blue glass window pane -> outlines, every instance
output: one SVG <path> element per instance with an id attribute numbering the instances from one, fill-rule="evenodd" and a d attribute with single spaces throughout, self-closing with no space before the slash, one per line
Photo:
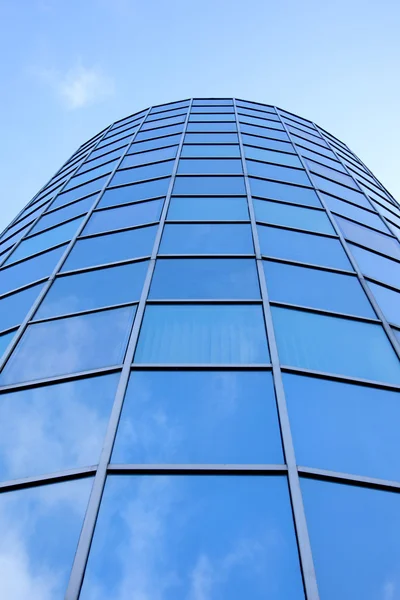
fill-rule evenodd
<path id="1" fill-rule="evenodd" d="M 84 214 L 86 214 L 93 204 L 93 197 L 89 197 L 85 199 L 72 204 L 60 209 L 44 215 L 41 218 L 30 232 L 31 235 L 42 230 L 62 222 L 62 221 Z"/>
<path id="2" fill-rule="evenodd" d="M 302 168 L 302 164 L 296 155 L 282 152 L 278 152 L 271 150 L 259 148 L 248 146 L 244 146 L 245 155 L 247 159 L 252 159 L 289 166 Z"/>
<path id="3" fill-rule="evenodd" d="M 361 248 L 360 247 L 349 244 L 352 253 L 364 275 L 365 275 L 383 282 L 394 287 L 399 287 L 400 277 L 400 263 L 398 262 Z"/>
<path id="4" fill-rule="evenodd" d="M 163 136 L 169 136 L 174 134 L 178 134 L 182 133 L 183 129 L 183 124 L 178 124 L 180 125 L 176 125 L 165 127 L 159 128 L 147 131 L 143 131 L 138 133 L 135 139 L 137 141 L 154 139 Z"/>
<path id="5" fill-rule="evenodd" d="M 357 185 L 352 178 L 342 172 L 339 172 L 332 168 L 320 164 L 311 160 L 306 160 L 307 164 L 311 171 L 327 177 L 339 183 L 343 183 L 343 184 L 353 188 L 358 189 Z M 337 165 L 340 170 L 340 163 L 337 163 L 336 168 Z"/>
<path id="6" fill-rule="evenodd" d="M 327 192 L 349 201 L 353 202 L 362 206 L 365 205 L 366 199 L 361 193 L 326 179 L 317 175 L 313 175 L 313 180 L 316 186 Z"/>
<path id="7" fill-rule="evenodd" d="M 233 225 L 223 224 L 190 224 L 180 225 L 169 224 L 165 225 L 160 248 L 160 253 L 167 254 L 253 254 L 254 250 L 250 225 L 242 224 Z"/>
<path id="8" fill-rule="evenodd" d="M 257 161 L 247 160 L 247 167 L 249 175 L 259 177 L 287 182 L 310 185 L 309 178 L 304 170 L 296 169 L 290 167 L 278 165 L 274 165 Z"/>
<path id="9" fill-rule="evenodd" d="M 269 363 L 269 355 L 261 306 L 251 305 L 149 305 L 146 309 L 135 356 L 135 363 L 194 364 L 230 364 Z"/>
<path id="10" fill-rule="evenodd" d="M 7 492 L 0 495 L 0 509 L 2 517 L 2 542 L 4 546 L 4 570 L 1 583 L 2 598 L 17 600 L 21 598 L 63 600 L 66 592 L 71 569 L 84 517 L 92 483 L 92 478 Z"/>
<path id="11" fill-rule="evenodd" d="M 129 203 L 150 198 L 161 196 L 165 196 L 168 190 L 170 178 L 164 178 L 155 180 L 117 188 L 114 188 L 106 191 L 98 205 L 98 208 L 104 207 L 108 207 L 121 204 Z"/>
<path id="12" fill-rule="evenodd" d="M 391 599 L 395 600 L 398 593 L 398 565 L 400 561 L 399 539 L 400 531 L 400 496 L 395 493 L 361 487 L 311 480 L 302 481 L 302 489 L 320 596 L 325 600 L 353 600 L 359 598 L 364 600 Z M 341 576 L 333 576 L 334 572 Z"/>
<path id="13" fill-rule="evenodd" d="M 121 157 L 122 153 L 123 153 L 123 149 L 118 149 L 113 151 L 98 157 L 99 158 L 91 158 L 95 155 L 89 155 L 89 161 L 85 161 L 81 168 L 79 169 L 78 173 L 86 171 L 99 165 L 101 165 L 107 161 L 110 161 L 115 159 Z"/>
<path id="14" fill-rule="evenodd" d="M 5 366 L 0 376 L 1 385 L 33 380 L 109 366 L 122 363 L 124 356 L 136 307 L 122 308 L 66 318 L 30 325 L 25 332 Z M 41 351 L 37 352 L 39 346 Z"/>
<path id="15" fill-rule="evenodd" d="M 258 226 L 258 230 L 262 254 L 268 256 L 341 269 L 353 270 L 351 265 L 343 249 L 339 240 L 321 236 L 264 226 Z"/>
<path id="16" fill-rule="evenodd" d="M 117 164 L 118 160 L 114 160 L 85 172 L 78 174 L 71 179 L 68 183 L 64 189 L 67 190 L 93 179 L 101 175 L 106 174 L 110 175 L 113 170 Z"/>
<path id="17" fill-rule="evenodd" d="M 179 144 L 182 135 L 172 135 L 165 137 L 147 141 L 143 141 L 139 142 L 135 141 L 131 146 L 128 152 L 129 155 L 133 153 L 143 152 L 149 150 L 166 147 L 175 144 Z"/>
<path id="18" fill-rule="evenodd" d="M 52 209 L 63 205 L 71 202 L 80 198 L 101 190 L 110 176 L 107 175 L 86 184 L 80 186 L 71 190 L 61 193 L 52 204 Z"/>
<path id="19" fill-rule="evenodd" d="M 271 119 L 261 118 L 258 116 L 251 116 L 247 114 L 239 113 L 239 118 L 241 123 L 246 124 L 255 125 L 261 127 L 266 127 L 279 130 L 284 131 L 284 128 L 280 122 L 276 119 Z"/>
<path id="20" fill-rule="evenodd" d="M 49 230 L 45 232 L 23 240 L 7 260 L 5 265 L 28 256 L 32 254 L 40 252 L 50 247 L 70 240 L 74 236 L 82 221 L 82 217 L 79 218 Z"/>
<path id="21" fill-rule="evenodd" d="M 92 600 L 94 591 L 101 598 L 119 598 L 122 580 L 128 598 L 161 598 L 165 600 L 202 600 L 208 598 L 236 600 L 247 598 L 254 600 L 304 600 L 292 515 L 286 480 L 282 477 L 228 476 L 223 477 L 205 476 L 143 476 L 123 477 L 109 477 L 107 482 L 81 594 L 79 600 Z"/>
<path id="22" fill-rule="evenodd" d="M 65 245 L 33 258 L 22 262 L 13 266 L 0 270 L 0 293 L 2 294 L 33 282 L 42 278 L 50 276 L 65 250 Z"/>
<path id="23" fill-rule="evenodd" d="M 221 143 L 219 144 L 229 143 L 238 144 L 238 137 L 236 133 L 187 133 L 185 136 L 185 143 L 202 144 L 200 143 L 209 144 L 216 144 Z"/>
<path id="24" fill-rule="evenodd" d="M 98 233 L 140 225 L 153 222 L 159 221 L 160 216 L 163 203 L 163 200 L 155 200 L 153 201 L 141 202 L 118 208 L 113 208 L 97 211 L 93 213 L 83 231 L 83 235 Z"/>
<path id="25" fill-rule="evenodd" d="M 241 124 L 240 127 L 242 133 L 252 134 L 256 136 L 263 136 L 268 137 L 279 140 L 288 141 L 289 139 L 287 134 L 283 131 L 278 131 L 274 129 L 263 127 L 254 126 L 254 125 Z"/>
<path id="26" fill-rule="evenodd" d="M 110 183 L 112 186 L 131 183 L 142 180 L 167 176 L 171 175 L 174 161 L 166 161 L 137 167 L 129 169 L 118 170 L 113 177 Z"/>
<path id="27" fill-rule="evenodd" d="M 303 368 L 385 382 L 399 384 L 400 378 L 400 364 L 384 331 L 380 325 L 336 317 L 329 316 L 272 306 L 272 310 L 279 355 L 282 364 Z"/>
<path id="28" fill-rule="evenodd" d="M 169 207 L 168 216 L 168 220 L 206 220 L 221 220 L 225 221 L 236 220 L 249 220 L 249 216 L 247 204 L 247 199 L 244 197 L 224 197 L 172 197 Z"/>
<path id="29" fill-rule="evenodd" d="M 27 314 L 40 292 L 44 284 L 39 284 L 1 299 L 0 300 L 0 331 L 7 329 L 20 324 L 25 318 Z"/>
<path id="30" fill-rule="evenodd" d="M 173 190 L 176 195 L 186 194 L 191 195 L 216 195 L 220 194 L 225 195 L 244 195 L 246 194 L 243 177 L 222 177 L 214 176 L 194 177 L 180 176 L 175 179 L 174 189 Z"/>
<path id="31" fill-rule="evenodd" d="M 40 475 L 98 463 L 119 378 L 118 374 L 113 374 L 1 394 L 0 399 L 0 476 L 1 481 Z"/>
<path id="32" fill-rule="evenodd" d="M 380 285 L 367 281 L 368 285 L 374 296 L 386 319 L 390 322 L 400 325 L 400 292 L 395 291 Z"/>
<path id="33" fill-rule="evenodd" d="M 315 269 L 268 261 L 264 261 L 264 268 L 270 301 L 282 302 L 367 317 L 377 318 L 363 290 L 356 277 Z"/>
<path id="34" fill-rule="evenodd" d="M 113 463 L 181 463 L 254 464 L 259 463 L 274 464 L 283 463 L 283 459 L 272 378 L 270 372 L 230 371 L 161 371 L 146 372 L 136 371 L 132 373 L 125 399 L 112 459 Z"/>
<path id="35" fill-rule="evenodd" d="M 96 237 L 78 240 L 74 246 L 62 269 L 64 271 L 125 260 L 150 255 L 153 247 L 157 226 L 152 226 L 129 230 L 114 234 L 107 234 Z"/>
<path id="36" fill-rule="evenodd" d="M 284 373 L 283 378 L 297 463 L 306 466 L 340 472 L 392 480 L 400 480 L 400 468 L 398 458 L 400 447 L 398 424 L 400 417 L 400 406 L 397 392 L 370 387 L 294 375 Z"/>
<path id="37" fill-rule="evenodd" d="M 260 293 L 256 265 L 253 259 L 185 259 L 161 259 L 157 261 L 150 291 L 149 297 L 153 299 L 252 299 L 260 297 Z"/>
<path id="38" fill-rule="evenodd" d="M 377 214 L 351 204 L 348 202 L 340 200 L 326 194 L 322 193 L 322 196 L 326 204 L 330 210 L 343 216 L 377 229 L 381 230 L 387 233 L 389 233 L 381 218 Z M 369 206 L 367 208 L 371 209 L 373 207 Z"/>
<path id="39" fill-rule="evenodd" d="M 193 145 L 185 144 L 182 148 L 181 157 L 240 157 L 240 150 L 239 145 L 226 145 L 211 144 Z"/>
<path id="40" fill-rule="evenodd" d="M 180 174 L 208 174 L 212 173 L 223 174 L 227 173 L 238 174 L 243 174 L 241 159 L 222 159 L 218 158 L 212 159 L 194 159 L 182 159 L 179 161 L 178 172 Z"/>
<path id="41" fill-rule="evenodd" d="M 121 164 L 121 168 L 125 168 L 132 167 L 148 163 L 164 160 L 171 158 L 175 158 L 177 150 L 177 146 L 173 146 L 164 148 L 136 154 L 130 154 L 124 158 Z"/>
<path id="42" fill-rule="evenodd" d="M 211 122 L 203 123 L 189 122 L 187 128 L 188 133 L 199 132 L 237 132 L 236 122 Z"/>
<path id="43" fill-rule="evenodd" d="M 400 259 L 400 247 L 399 242 L 395 238 L 376 232 L 361 225 L 336 216 L 336 219 L 342 232 L 346 238 L 350 240 L 382 253 L 394 258 Z"/>
<path id="44" fill-rule="evenodd" d="M 167 126 L 180 124 L 185 121 L 185 114 L 174 116 L 163 116 L 159 119 L 146 122 L 141 126 L 141 132 L 158 127 L 163 127 Z"/>
<path id="45" fill-rule="evenodd" d="M 148 261 L 141 261 L 136 263 L 91 271 L 69 276 L 56 278 L 34 317 L 39 319 L 108 306 L 136 301 L 140 299 L 142 289 L 148 266 Z"/>
<path id="46" fill-rule="evenodd" d="M 16 332 L 12 330 L 12 332 L 0 335 L 0 358 L 2 357 L 5 351 L 10 343 Z"/>
<path id="47" fill-rule="evenodd" d="M 253 196 L 259 196 L 263 198 L 269 198 L 283 201 L 312 206 L 321 207 L 321 204 L 315 192 L 311 189 L 264 180 L 250 177 L 250 183 L 251 191 Z"/>
<path id="48" fill-rule="evenodd" d="M 269 138 L 265 138 L 254 135 L 243 134 L 242 137 L 243 143 L 250 145 L 273 150 L 279 150 L 285 152 L 294 152 L 292 143 L 275 140 Z"/>
<path id="49" fill-rule="evenodd" d="M 214 114 L 210 111 L 206 113 L 192 112 L 189 118 L 189 122 L 207 122 L 214 121 L 227 122 L 225 121 L 231 122 L 235 122 L 235 115 L 233 111 L 227 114 L 222 113 L 218 113 Z"/>
<path id="50" fill-rule="evenodd" d="M 317 210 L 280 203 L 254 199 L 254 204 L 256 220 L 282 226 L 297 228 L 316 232 L 336 234 L 325 212 Z"/>

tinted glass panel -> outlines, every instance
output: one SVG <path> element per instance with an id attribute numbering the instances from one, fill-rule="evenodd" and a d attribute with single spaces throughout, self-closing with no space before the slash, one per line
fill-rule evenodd
<path id="1" fill-rule="evenodd" d="M 372 252 L 350 244 L 351 251 L 363 273 L 366 275 L 395 287 L 399 287 L 400 277 L 400 263 Z"/>
<path id="2" fill-rule="evenodd" d="M 283 462 L 272 377 L 268 372 L 196 371 L 165 371 L 139 372 L 132 373 L 125 400 L 112 459 L 114 463 L 248 463 L 267 463 L 274 464 Z"/>
<path id="3" fill-rule="evenodd" d="M 247 205 L 247 199 L 244 197 L 172 197 L 168 212 L 168 220 L 222 220 L 226 221 L 233 220 L 249 220 L 249 215 Z"/>
<path id="4" fill-rule="evenodd" d="M 249 134 L 253 134 L 256 136 L 271 137 L 269 138 L 280 140 L 288 140 L 288 136 L 287 136 L 286 132 L 264 127 L 258 127 L 258 126 L 243 124 L 243 122 L 240 126 L 241 132 Z"/>
<path id="5" fill-rule="evenodd" d="M 191 145 L 185 144 L 182 149 L 181 157 L 214 157 L 220 157 L 218 156 L 226 157 L 240 157 L 240 149 L 238 145 L 220 145 L 216 144 L 204 145 Z"/>
<path id="6" fill-rule="evenodd" d="M 0 504 L 2 539 L 2 552 L 4 567 L 0 585 L 1 596 L 10 600 L 16 600 L 24 598 L 60 600 L 64 598 L 90 492 L 92 482 L 91 478 L 76 481 L 72 481 L 9 492 L 0 494 Z"/>
<path id="7" fill-rule="evenodd" d="M 223 173 L 221 174 L 229 173 L 242 174 L 242 164 L 240 159 L 222 159 L 217 158 L 213 159 L 183 159 L 179 161 L 178 173 L 180 174 L 185 173 L 194 174 Z"/>
<path id="8" fill-rule="evenodd" d="M 242 137 L 243 142 L 246 144 L 274 150 L 279 150 L 285 152 L 293 152 L 293 147 L 290 143 L 252 135 L 243 134 Z"/>
<path id="9" fill-rule="evenodd" d="M 123 359 L 136 307 L 123 308 L 56 320 L 38 324 L 30 325 L 25 332 L 3 370 L 0 376 L 1 385 L 32 380 L 119 364 Z M 37 352 L 38 347 L 42 350 Z"/>
<path id="10" fill-rule="evenodd" d="M 375 388 L 289 374 L 283 374 L 284 385 L 297 461 L 300 465 L 391 480 L 400 480 L 400 467 L 397 459 L 400 449 L 400 443 L 398 433 L 398 424 L 400 417 L 400 406 L 397 392 Z"/>
<path id="11" fill-rule="evenodd" d="M 308 268 L 269 261 L 264 261 L 264 268 L 270 300 L 303 306 L 374 318 L 376 316 L 357 278 L 321 270 Z"/>
<path id="12" fill-rule="evenodd" d="M 185 136 L 185 143 L 201 144 L 202 143 L 206 144 L 219 143 L 221 144 L 226 143 L 231 143 L 238 144 L 238 137 L 236 133 L 187 133 Z"/>
<path id="13" fill-rule="evenodd" d="M 136 363 L 228 364 L 269 363 L 269 356 L 261 306 L 247 305 L 149 305 L 146 309 L 135 356 Z"/>
<path id="14" fill-rule="evenodd" d="M 52 204 L 51 207 L 54 208 L 61 206 L 72 201 L 88 195 L 101 190 L 105 184 L 109 176 L 105 176 L 100 178 L 76 188 L 60 194 Z"/>
<path id="15" fill-rule="evenodd" d="M 125 168 L 158 161 L 176 157 L 177 146 L 169 147 L 155 150 L 137 154 L 130 154 L 124 158 L 121 164 L 121 168 Z"/>
<path id="16" fill-rule="evenodd" d="M 396 598 L 398 587 L 398 565 L 400 561 L 399 539 L 400 531 L 400 494 L 359 487 L 311 480 L 303 480 L 302 488 L 318 583 L 321 596 L 324 600 L 352 600 L 356 597 L 371 600 Z M 340 577 L 332 577 L 333 572 L 340 573 Z"/>
<path id="17" fill-rule="evenodd" d="M 399 243 L 396 239 L 369 229 L 360 225 L 339 217 L 335 217 L 343 233 L 346 238 L 369 248 L 390 256 L 394 258 L 400 259 L 400 247 Z"/>
<path id="18" fill-rule="evenodd" d="M 247 163 L 248 174 L 260 177 L 294 183 L 297 183 L 306 185 L 310 185 L 310 181 L 305 171 L 284 166 L 277 165 L 273 165 L 256 161 L 248 160 Z"/>
<path id="19" fill-rule="evenodd" d="M 233 112 L 227 114 L 221 113 L 214 114 L 211 112 L 206 113 L 194 113 L 190 115 L 189 120 L 190 123 L 195 122 L 208 122 L 212 121 L 227 122 L 235 122 L 235 116 Z"/>
<path id="20" fill-rule="evenodd" d="M 133 202 L 139 200 L 166 195 L 170 181 L 170 177 L 128 186 L 107 190 L 99 203 L 98 208 Z"/>
<path id="21" fill-rule="evenodd" d="M 293 154 L 289 154 L 281 152 L 275 152 L 271 150 L 259 148 L 248 146 L 244 146 L 245 155 L 247 159 L 253 159 L 273 163 L 296 167 L 302 167 L 300 160 Z"/>
<path id="22" fill-rule="evenodd" d="M 261 250 L 264 255 L 291 260 L 341 269 L 353 270 L 339 241 L 331 238 L 270 227 L 260 226 L 258 228 Z"/>
<path id="23" fill-rule="evenodd" d="M 315 185 L 325 191 L 333 194 L 347 200 L 351 201 L 364 207 L 366 203 L 365 197 L 361 193 L 343 186 L 321 177 L 314 175 L 313 178 Z"/>
<path id="24" fill-rule="evenodd" d="M 282 364 L 326 372 L 397 384 L 400 380 L 400 364 L 381 326 L 374 324 L 277 307 L 272 307 L 273 316 L 280 360 Z"/>
<path id="25" fill-rule="evenodd" d="M 4 298 L 0 300 L 0 331 L 21 324 L 41 290 L 44 285 L 40 284 Z"/>
<path id="26" fill-rule="evenodd" d="M 6 480 L 32 476 L 96 464 L 98 462 L 119 378 L 119 373 L 105 376 L 79 380 L 3 394 L 0 395 L 0 480 Z"/>
<path id="27" fill-rule="evenodd" d="M 65 250 L 65 246 L 63 246 L 42 254 L 36 257 L 20 263 L 14 266 L 0 270 L 0 293 L 2 294 L 17 288 L 28 284 L 39 279 L 50 276 Z"/>
<path id="28" fill-rule="evenodd" d="M 176 178 L 174 186 L 174 195 L 187 194 L 191 195 L 195 194 L 200 195 L 204 194 L 209 195 L 216 195 L 220 194 L 225 195 L 245 195 L 244 179 L 241 177 L 210 177 L 206 176 L 202 177 L 189 177 L 181 176 Z"/>
<path id="29" fill-rule="evenodd" d="M 257 220 L 273 224 L 302 229 L 309 230 L 316 232 L 336 234 L 325 212 L 281 203 L 255 199 L 254 204 L 255 212 Z"/>
<path id="30" fill-rule="evenodd" d="M 97 308 L 105 306 L 125 303 L 139 300 L 148 266 L 147 260 L 136 263 L 97 270 L 64 277 L 59 277 L 55 280 L 36 314 L 34 318 L 43 318 Z"/>
<path id="31" fill-rule="evenodd" d="M 187 128 L 188 133 L 197 132 L 237 132 L 236 122 L 209 122 L 203 123 L 189 122 Z"/>
<path id="32" fill-rule="evenodd" d="M 160 248 L 160 253 L 169 254 L 251 254 L 254 252 L 250 225 L 200 224 L 178 225 L 168 224 L 165 225 Z"/>
<path id="33" fill-rule="evenodd" d="M 117 599 L 122 581 L 128 597 L 154 598 L 159 597 L 168 600 L 213 598 L 265 600 L 304 599 L 291 511 L 286 479 L 276 477 L 237 477 L 144 476 L 138 477 L 110 477 L 107 483 L 80 600 L 93 599 L 93 590 L 102 597 Z M 119 552 L 113 551 L 117 543 Z"/>
<path id="34" fill-rule="evenodd" d="M 63 221 L 88 212 L 93 203 L 93 197 L 89 197 L 87 198 L 50 213 L 44 215 L 30 232 L 31 235 L 42 230 L 62 222 Z"/>
<path id="35" fill-rule="evenodd" d="M 101 235 L 97 237 L 82 239 L 77 241 L 63 267 L 62 271 L 71 270 L 91 266 L 103 264 L 150 255 L 153 247 L 157 225 L 120 232 L 121 233 Z"/>
<path id="36" fill-rule="evenodd" d="M 117 171 L 109 184 L 113 186 L 123 184 L 132 183 L 137 181 L 159 177 L 169 176 L 172 172 L 174 161 L 166 161 L 164 162 L 156 163 L 139 167 Z"/>
<path id="37" fill-rule="evenodd" d="M 323 193 L 324 200 L 330 210 L 334 212 L 359 222 L 381 230 L 387 233 L 389 233 L 381 218 L 376 214 L 359 208 L 349 203 L 334 198 Z"/>
<path id="38" fill-rule="evenodd" d="M 12 332 L 0 335 L 0 358 L 2 357 L 4 353 L 11 341 L 15 334 L 15 331 L 12 331 Z"/>
<path id="39" fill-rule="evenodd" d="M 252 195 L 306 205 L 321 207 L 321 204 L 315 192 L 311 189 L 268 181 L 250 177 L 250 184 Z"/>
<path id="40" fill-rule="evenodd" d="M 83 235 L 98 233 L 118 229 L 154 222 L 159 220 L 163 203 L 163 200 L 153 200 L 155 201 L 142 202 L 123 207 L 98 211 L 94 212 L 83 231 Z"/>
<path id="41" fill-rule="evenodd" d="M 12 254 L 5 264 L 7 264 L 26 257 L 30 255 L 44 250 L 50 247 L 69 240 L 74 236 L 82 221 L 82 217 L 74 220 L 27 239 L 21 242 L 16 250 Z"/>
<path id="42" fill-rule="evenodd" d="M 175 125 L 166 127 L 162 127 L 155 129 L 147 131 L 139 132 L 136 137 L 136 141 L 155 139 L 161 136 L 169 136 L 173 134 L 177 134 L 183 132 L 183 125 L 179 124 L 180 125 Z"/>
<path id="43" fill-rule="evenodd" d="M 395 324 L 400 324 L 400 293 L 377 284 L 371 282 L 367 282 L 381 309 L 386 319 Z"/>
<path id="44" fill-rule="evenodd" d="M 157 261 L 150 292 L 150 298 L 159 299 L 211 299 L 215 298 L 222 299 L 251 299 L 260 297 L 260 293 L 256 265 L 254 260 L 248 259 L 188 259 L 161 259 Z"/>
<path id="45" fill-rule="evenodd" d="M 71 179 L 64 189 L 67 190 L 71 188 L 79 185 L 95 178 L 101 175 L 106 174 L 110 174 L 113 170 L 117 164 L 118 160 L 114 160 L 83 173 L 75 176 Z"/>

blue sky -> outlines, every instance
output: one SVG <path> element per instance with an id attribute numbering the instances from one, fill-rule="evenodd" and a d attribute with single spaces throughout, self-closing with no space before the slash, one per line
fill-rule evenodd
<path id="1" fill-rule="evenodd" d="M 382 0 L 378 3 L 361 0 L 337 0 L 333 3 L 315 0 L 268 2 L 264 0 L 150 0 L 146 3 L 135 0 L 17 0 L 0 0 L 1 95 L 0 100 L 2 142 L 0 230 L 4 227 L 79 145 L 111 122 L 150 105 L 196 96 L 234 96 L 277 105 L 313 120 L 346 142 L 374 172 L 396 197 L 400 199 L 399 157 L 399 128 L 400 3 L 396 0 Z"/>

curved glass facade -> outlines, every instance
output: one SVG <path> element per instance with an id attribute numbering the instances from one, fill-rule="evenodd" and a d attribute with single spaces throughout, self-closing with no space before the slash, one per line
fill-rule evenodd
<path id="1" fill-rule="evenodd" d="M 234 99 L 191 99 L 148 109 L 113 124 L 82 146 L 0 235 L 0 559 L 5 566 L 0 582 L 0 596 L 8 599 L 75 600 L 221 600 L 338 600 L 400 599 L 400 396 L 400 206 L 348 146 L 311 122 L 275 107 Z"/>

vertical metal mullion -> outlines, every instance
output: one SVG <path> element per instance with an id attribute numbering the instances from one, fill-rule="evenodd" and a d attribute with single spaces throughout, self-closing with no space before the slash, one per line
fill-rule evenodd
<path id="1" fill-rule="evenodd" d="M 82 585 L 101 502 L 106 482 L 108 466 L 110 462 L 124 399 L 129 380 L 133 360 L 144 315 L 146 303 L 155 266 L 156 257 L 159 247 L 174 183 L 191 108 L 192 100 L 190 100 L 179 146 L 177 152 L 169 186 L 160 219 L 146 276 L 124 360 L 120 378 L 104 442 L 87 509 L 72 569 L 65 600 L 78 600 Z M 150 106 L 141 124 L 142 124 L 152 108 Z"/>
<path id="2" fill-rule="evenodd" d="M 19 327 L 2 357 L 0 361 L 0 373 L 20 339 L 24 333 L 29 323 L 46 294 L 55 278 L 60 271 L 72 250 L 78 237 L 82 232 L 96 207 L 100 201 L 108 185 L 123 159 L 128 151 L 140 128 L 140 125 L 127 147 L 116 164 L 113 170 L 109 175 L 103 187 L 96 196 L 95 200 L 83 219 L 75 234 L 68 244 L 64 253 L 57 264 L 51 275 L 43 285 L 43 288 L 28 312 L 24 320 Z M 105 137 L 103 135 L 92 149 L 94 150 L 99 142 Z M 142 124 L 147 115 L 147 112 L 141 123 Z M 108 128 L 105 133 L 110 129 Z"/>
<path id="3" fill-rule="evenodd" d="M 393 332 L 366 281 L 363 274 L 360 269 L 356 260 L 353 256 L 347 242 L 340 229 L 334 216 L 325 202 L 320 192 L 313 183 L 311 174 L 307 165 L 292 140 L 291 135 L 277 110 L 278 114 L 289 138 L 293 145 L 298 157 L 302 164 L 319 199 L 341 243 L 345 253 L 353 268 L 356 274 L 360 284 L 380 321 L 389 340 L 397 356 L 400 361 L 400 344 Z M 366 193 L 362 194 L 367 198 Z M 346 166 L 340 161 L 344 167 Z M 351 178 L 350 173 L 347 172 Z"/>
<path id="4" fill-rule="evenodd" d="M 284 390 L 280 365 L 272 317 L 261 256 L 253 204 L 250 187 L 236 104 L 236 99 L 233 99 L 236 118 L 241 156 L 254 243 L 256 254 L 256 260 L 260 284 L 263 309 L 272 367 L 282 442 L 288 471 L 288 484 L 293 513 L 294 523 L 297 540 L 304 587 L 307 600 L 319 600 L 319 596 L 311 548 L 299 479 Z"/>

